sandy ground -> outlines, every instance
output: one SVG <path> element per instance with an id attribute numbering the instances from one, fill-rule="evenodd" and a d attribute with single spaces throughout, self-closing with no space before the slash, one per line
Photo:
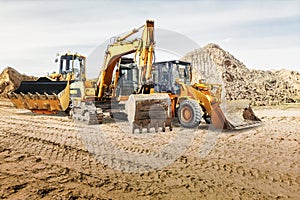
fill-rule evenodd
<path id="1" fill-rule="evenodd" d="M 256 113 L 265 123 L 259 127 L 241 131 L 227 132 L 220 132 L 213 130 L 207 125 L 201 125 L 198 130 L 192 130 L 184 131 L 177 127 L 172 132 L 158 133 L 132 134 L 124 133 L 127 124 L 123 121 L 116 123 L 109 119 L 105 119 L 105 124 L 87 127 L 82 124 L 76 124 L 63 115 L 54 116 L 36 115 L 26 111 L 13 108 L 9 101 L 1 99 L 0 107 L 0 199 L 135 199 L 300 199 L 300 105 L 262 108 L 255 108 Z"/>

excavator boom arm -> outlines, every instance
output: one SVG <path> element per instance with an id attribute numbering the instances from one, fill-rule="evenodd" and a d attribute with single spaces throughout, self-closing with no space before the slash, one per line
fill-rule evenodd
<path id="1" fill-rule="evenodd" d="M 142 26 L 137 29 L 134 29 L 129 33 L 116 39 L 116 41 L 108 46 L 102 68 L 97 82 L 96 96 L 99 100 L 104 96 L 104 92 L 107 87 L 109 87 L 112 81 L 113 74 L 116 64 L 122 56 L 134 53 L 139 56 L 140 79 L 139 82 L 140 86 L 144 80 L 148 80 L 151 78 L 152 62 L 154 50 L 154 21 L 147 20 L 145 25 Z M 125 40 L 130 36 L 138 32 L 140 28 L 144 28 L 143 33 L 141 38 L 134 39 L 130 41 Z"/>

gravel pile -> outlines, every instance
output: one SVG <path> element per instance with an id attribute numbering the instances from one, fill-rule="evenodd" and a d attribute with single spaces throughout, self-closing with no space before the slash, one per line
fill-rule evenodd
<path id="1" fill-rule="evenodd" d="M 22 80 L 23 81 L 35 80 L 36 78 L 32 76 L 28 76 L 24 74 L 20 74 L 19 72 L 14 69 L 10 67 L 6 67 L 0 75 L 0 96 L 5 97 L 6 97 L 6 94 L 18 88 Z"/>
<path id="2" fill-rule="evenodd" d="M 269 71 L 249 69 L 232 55 L 215 44 L 209 44 L 204 47 L 193 51 L 187 54 L 183 58 L 183 60 L 191 62 L 193 66 L 193 82 L 198 82 L 198 80 L 203 80 L 209 83 L 217 83 L 223 85 L 223 97 L 227 100 L 250 100 L 253 105 L 263 106 L 264 105 L 277 105 L 285 103 L 293 103 L 300 100 L 300 73 L 296 71 L 291 71 L 283 69 L 281 70 L 269 70 Z"/>

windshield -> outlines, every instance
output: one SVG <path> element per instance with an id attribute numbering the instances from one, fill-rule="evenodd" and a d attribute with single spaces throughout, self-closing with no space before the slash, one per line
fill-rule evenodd
<path id="1" fill-rule="evenodd" d="M 173 72 L 174 80 L 179 79 L 179 81 L 186 83 L 190 83 L 190 65 L 185 65 L 181 64 L 173 63 Z"/>
<path id="2" fill-rule="evenodd" d="M 84 66 L 85 58 L 76 56 L 74 55 L 63 55 L 65 56 L 61 56 L 60 63 L 60 74 L 66 74 L 73 73 L 74 75 L 75 80 L 80 80 L 81 78 L 81 74 L 85 73 L 84 72 Z"/>

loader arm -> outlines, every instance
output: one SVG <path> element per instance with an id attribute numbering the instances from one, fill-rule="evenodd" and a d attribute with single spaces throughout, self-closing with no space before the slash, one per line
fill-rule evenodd
<path id="1" fill-rule="evenodd" d="M 139 57 L 139 73 L 140 71 L 139 80 L 139 86 L 141 86 L 144 82 L 149 81 L 151 77 L 152 63 L 153 56 L 154 50 L 154 22 L 150 20 L 147 20 L 145 25 L 142 26 L 137 29 L 134 29 L 129 33 L 123 36 L 117 38 L 112 44 L 108 45 L 105 55 L 103 64 L 97 81 L 96 96 L 98 100 L 104 98 L 104 91 L 111 85 L 113 74 L 115 68 L 117 63 L 122 56 L 127 55 L 133 53 Z M 141 28 L 144 28 L 141 38 L 137 38 L 130 41 L 125 41 L 128 37 L 138 32 Z"/>

